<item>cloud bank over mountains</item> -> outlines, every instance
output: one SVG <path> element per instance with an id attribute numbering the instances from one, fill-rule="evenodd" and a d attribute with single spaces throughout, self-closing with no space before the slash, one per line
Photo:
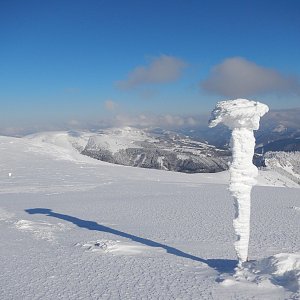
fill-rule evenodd
<path id="1" fill-rule="evenodd" d="M 50 124 L 41 126 L 37 124 L 33 125 L 9 127 L 10 126 L 2 126 L 0 129 L 0 135 L 17 136 L 21 136 L 41 131 L 75 130 L 82 130 L 95 131 L 99 129 L 128 126 L 140 128 L 160 128 L 174 130 L 184 128 L 189 128 L 196 131 L 200 130 L 204 130 L 208 131 L 208 121 L 210 117 L 209 113 L 184 115 L 160 114 L 143 113 L 134 115 L 123 113 L 113 115 L 109 118 L 96 120 L 70 120 L 64 123 Z M 266 126 L 274 128 L 279 125 L 284 128 L 293 128 L 299 130 L 300 126 L 300 121 L 299 116 L 300 112 L 300 108 L 293 108 L 295 109 L 272 110 L 265 116 L 262 119 L 262 127 Z"/>
<path id="2" fill-rule="evenodd" d="M 240 97 L 245 97 L 269 93 L 293 93 L 300 96 L 300 83 L 296 77 L 288 76 L 273 69 L 260 66 L 252 62 L 240 57 L 227 58 L 221 63 L 213 67 L 208 78 L 200 83 L 200 85 L 203 90 L 227 97 L 235 98 Z"/>

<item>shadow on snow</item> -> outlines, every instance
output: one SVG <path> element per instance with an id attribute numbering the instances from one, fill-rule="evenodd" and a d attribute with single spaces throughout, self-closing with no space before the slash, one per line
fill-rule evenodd
<path id="1" fill-rule="evenodd" d="M 96 223 L 96 222 L 84 220 L 71 216 L 54 212 L 50 209 L 42 208 L 25 209 L 28 214 L 43 214 L 47 216 L 53 217 L 67 221 L 72 223 L 79 227 L 91 230 L 109 233 L 126 238 L 139 243 L 152 247 L 159 247 L 165 249 L 169 253 L 181 257 L 207 264 L 210 267 L 222 273 L 233 273 L 234 269 L 237 265 L 237 260 L 219 259 L 206 259 L 200 258 L 190 254 L 184 252 L 173 247 L 169 246 L 147 239 L 143 238 L 124 232 Z"/>

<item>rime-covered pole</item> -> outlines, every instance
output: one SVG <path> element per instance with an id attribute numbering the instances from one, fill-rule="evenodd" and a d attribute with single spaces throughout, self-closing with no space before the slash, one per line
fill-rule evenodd
<path id="1" fill-rule="evenodd" d="M 235 243 L 235 247 L 240 264 L 248 260 L 248 250 L 250 231 L 250 211 L 251 203 L 250 199 L 252 187 L 256 184 L 255 178 L 258 172 L 257 168 L 252 163 L 255 145 L 255 140 L 253 130 L 257 130 L 259 126 L 260 117 L 267 113 L 269 109 L 267 105 L 258 102 L 245 99 L 238 99 L 218 102 L 212 113 L 211 119 L 209 123 L 210 128 L 222 123 L 232 130 L 231 140 L 232 160 L 230 167 L 230 182 L 229 189 L 234 199 L 235 215 L 233 224 L 237 239 Z"/>

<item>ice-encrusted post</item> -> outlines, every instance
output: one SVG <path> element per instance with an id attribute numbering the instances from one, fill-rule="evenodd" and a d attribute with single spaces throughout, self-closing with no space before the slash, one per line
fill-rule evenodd
<path id="1" fill-rule="evenodd" d="M 269 110 L 268 106 L 259 102 L 242 99 L 235 100 L 231 100 L 218 102 L 215 108 L 212 112 L 212 116 L 209 123 L 209 127 L 214 127 L 221 122 L 232 130 L 231 140 L 230 144 L 232 152 L 232 161 L 230 165 L 230 180 L 229 189 L 234 199 L 235 215 L 233 224 L 237 239 L 235 243 L 235 248 L 239 261 L 239 265 L 248 260 L 248 249 L 250 233 L 250 213 L 251 201 L 250 203 L 251 189 L 256 183 L 255 178 L 259 172 L 252 162 L 254 153 L 255 141 L 253 130 L 258 130 L 260 118 Z"/>

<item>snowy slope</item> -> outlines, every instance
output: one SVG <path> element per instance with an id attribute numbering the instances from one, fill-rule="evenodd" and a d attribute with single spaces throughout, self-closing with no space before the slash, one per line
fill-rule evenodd
<path id="1" fill-rule="evenodd" d="M 50 144 L 56 146 L 61 147 L 72 152 L 73 152 L 74 148 L 79 152 L 83 150 L 88 142 L 89 138 L 92 136 L 92 132 L 67 131 L 50 131 L 48 132 L 42 132 L 29 135 L 25 136 L 24 139 L 29 139 L 35 144 L 40 144 L 44 145 L 44 143 Z"/>
<path id="2" fill-rule="evenodd" d="M 154 132 L 128 127 L 106 129 L 95 132 L 47 132 L 39 133 L 25 137 L 38 144 L 43 143 L 48 143 L 71 150 L 75 148 L 81 153 L 99 160 L 117 164 L 139 167 L 169 170 L 189 173 L 216 172 L 222 171 L 228 169 L 229 152 L 204 143 L 192 140 L 185 136 L 167 131 Z"/>
<path id="3" fill-rule="evenodd" d="M 119 166 L 97 161 L 81 155 L 74 148 L 46 143 L 32 139 L 21 139 L 0 137 L 0 230 L 1 248 L 0 299 L 247 299 L 299 299 L 300 208 L 299 189 L 267 186 L 254 187 L 251 223 L 250 259 L 255 260 L 243 274 L 234 274 L 236 259 L 233 243 L 234 237 L 232 224 L 233 214 L 232 200 L 227 189 L 227 172 L 212 174 L 185 174 Z M 268 184 L 262 171 L 259 180 L 263 184 Z M 269 169 L 268 174 L 275 180 L 276 173 Z"/>
<path id="4" fill-rule="evenodd" d="M 124 150 L 128 148 L 141 148 L 140 142 L 158 143 L 159 142 L 144 131 L 129 127 L 123 127 L 121 128 L 115 128 L 107 130 L 104 130 L 98 133 L 91 137 L 87 146 L 88 149 L 93 148 L 107 150 L 114 154 L 120 151 L 120 150 Z"/>
<path id="5" fill-rule="evenodd" d="M 277 173 L 282 175 L 299 185 L 300 185 L 300 152 L 285 152 L 279 151 L 281 152 L 267 152 L 264 156 L 264 162 L 267 168 L 276 171 Z"/>

